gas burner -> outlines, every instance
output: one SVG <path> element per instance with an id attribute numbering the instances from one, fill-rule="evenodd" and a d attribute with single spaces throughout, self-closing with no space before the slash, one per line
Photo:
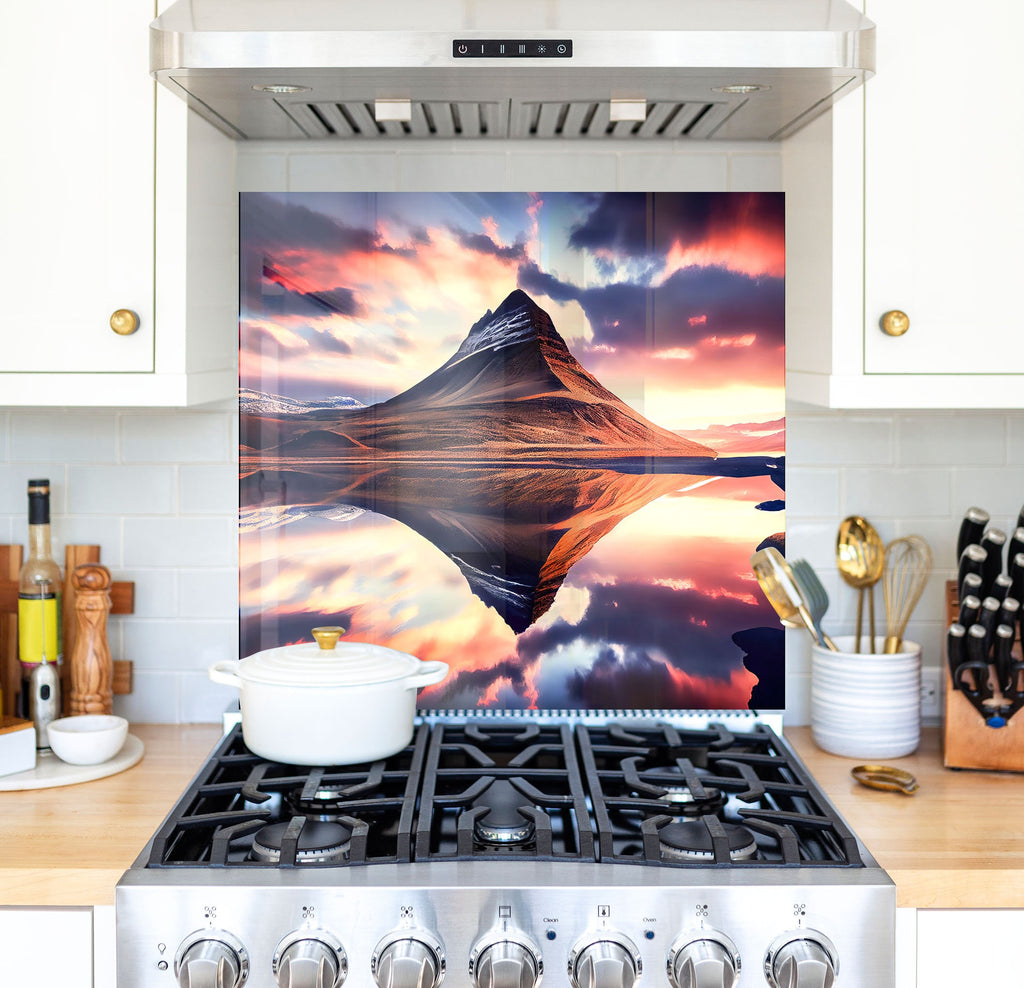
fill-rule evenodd
<path id="1" fill-rule="evenodd" d="M 692 817 L 718 813 L 726 804 L 726 797 L 720 790 L 711 788 L 705 789 L 705 796 L 697 797 L 688 786 L 673 786 L 667 788 L 666 792 L 657 799 L 662 802 L 667 804 L 668 812 L 677 815 Z"/>
<path id="2" fill-rule="evenodd" d="M 522 844 L 534 838 L 535 828 L 534 822 L 521 815 L 517 808 L 524 805 L 525 799 L 508 780 L 494 780 L 471 805 L 473 809 L 486 808 L 487 812 L 474 821 L 474 836 L 480 843 L 505 846 Z"/>
<path id="3" fill-rule="evenodd" d="M 687 862 L 714 862 L 712 835 L 706 825 L 698 821 L 671 823 L 657 831 L 663 857 L 668 860 Z M 757 849 L 754 835 L 746 828 L 733 824 L 722 824 L 728 839 L 731 862 L 744 861 L 753 857 Z"/>
<path id="4" fill-rule="evenodd" d="M 337 823 L 316 821 L 307 819 L 298 836 L 296 863 L 333 863 L 348 860 L 352 831 Z M 254 860 L 270 863 L 280 862 L 283 840 L 291 822 L 280 822 L 263 827 L 254 836 L 252 846 L 252 856 Z"/>
<path id="5" fill-rule="evenodd" d="M 349 801 L 345 786 L 322 785 L 311 795 L 303 795 L 302 789 L 298 788 L 286 794 L 285 803 L 290 813 L 322 821 L 332 821 L 347 810 L 345 804 Z"/>

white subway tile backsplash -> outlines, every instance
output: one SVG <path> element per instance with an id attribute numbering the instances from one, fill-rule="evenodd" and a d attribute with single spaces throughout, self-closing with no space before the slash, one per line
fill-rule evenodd
<path id="1" fill-rule="evenodd" d="M 183 672 L 181 678 L 180 722 L 185 723 L 200 723 L 219 722 L 227 708 L 233 705 L 237 708 L 238 694 L 237 689 L 213 683 L 205 673 Z"/>
<path id="2" fill-rule="evenodd" d="M 0 463 L 0 513 L 27 519 L 27 480 L 46 478 L 50 479 L 51 495 L 51 511 L 56 514 L 66 511 L 66 466 L 60 462 L 32 461 Z"/>
<path id="3" fill-rule="evenodd" d="M 218 618 L 234 621 L 238 613 L 238 573 L 236 568 L 219 570 L 180 569 L 177 574 L 179 588 L 180 616 L 187 620 L 198 618 Z"/>
<path id="4" fill-rule="evenodd" d="M 243 146 L 238 151 L 236 159 L 236 184 L 239 192 L 253 191 L 282 190 L 288 189 L 289 160 L 287 155 L 260 150 L 253 153 L 249 151 L 248 146 Z"/>
<path id="5" fill-rule="evenodd" d="M 840 466 L 850 464 L 861 466 L 893 464 L 893 427 L 891 418 L 883 415 L 794 414 L 791 410 L 787 416 L 787 463 Z"/>
<path id="6" fill-rule="evenodd" d="M 73 412 L 19 412 L 11 414 L 11 441 L 9 458 L 13 461 L 28 461 L 47 459 L 58 462 L 81 463 L 113 463 L 117 457 L 114 425 L 115 413 L 77 410 Z"/>
<path id="7" fill-rule="evenodd" d="M 840 496 L 839 473 L 833 469 L 792 467 L 787 462 L 786 479 L 786 513 L 794 512 L 801 517 L 819 517 L 835 518 L 839 512 Z"/>
<path id="8" fill-rule="evenodd" d="M 487 191 L 504 188 L 507 177 L 508 159 L 504 153 L 467 153 L 454 157 L 449 154 L 410 153 L 399 156 L 397 186 L 402 191 L 434 190 Z"/>
<path id="9" fill-rule="evenodd" d="M 124 522 L 124 565 L 129 566 L 163 566 L 176 567 L 203 566 L 224 567 L 237 565 L 237 518 L 232 516 L 221 518 L 176 518 L 170 517 L 126 518 Z"/>
<path id="10" fill-rule="evenodd" d="M 291 155 L 289 159 L 287 185 L 263 184 L 261 189 L 268 190 L 286 189 L 290 191 L 387 191 L 400 188 L 398 177 L 398 156 L 393 152 L 355 154 L 345 153 L 301 153 Z M 257 185 L 249 185 L 253 190 Z"/>
<path id="11" fill-rule="evenodd" d="M 729 189 L 736 191 L 774 191 L 782 188 L 782 167 L 780 154 L 742 153 L 731 153 L 729 157 Z"/>
<path id="12" fill-rule="evenodd" d="M 960 469 L 953 471 L 952 499 L 953 509 L 957 516 L 957 525 L 965 509 L 974 505 L 987 509 L 992 517 L 991 525 L 1010 532 L 1024 501 L 1024 465 L 1024 461 L 1009 461 L 1013 464 L 981 470 Z"/>
<path id="13" fill-rule="evenodd" d="M 834 565 L 834 552 L 836 532 L 839 517 L 825 521 L 812 518 L 806 519 L 789 510 L 787 505 L 786 555 L 791 558 L 804 558 L 819 571 Z M 787 499 L 791 494 L 787 489 Z M 787 481 L 787 487 L 792 487 Z"/>
<path id="14" fill-rule="evenodd" d="M 1000 415 L 958 414 L 905 415 L 900 418 L 898 430 L 899 461 L 902 466 L 925 465 L 949 466 L 1002 465 L 1006 456 L 1005 418 Z"/>
<path id="15" fill-rule="evenodd" d="M 177 467 L 169 465 L 122 465 L 118 464 L 88 465 L 73 464 L 68 470 L 68 504 L 73 512 L 83 514 L 135 515 L 171 514 L 176 508 Z"/>
<path id="16" fill-rule="evenodd" d="M 1009 416 L 1007 427 L 1007 455 L 1006 462 L 1011 464 L 1016 463 L 1024 463 L 1024 415 Z M 1024 404 L 1024 397 L 1021 402 Z"/>
<path id="17" fill-rule="evenodd" d="M 155 671 L 136 667 L 133 673 L 133 688 L 130 694 L 113 697 L 113 713 L 128 719 L 130 723 L 180 723 L 180 695 L 182 675 L 175 671 Z"/>
<path id="18" fill-rule="evenodd" d="M 124 462 L 164 463 L 231 462 L 235 457 L 235 449 L 229 446 L 230 433 L 226 417 L 222 412 L 183 411 L 152 414 L 124 414 L 121 420 L 121 454 Z"/>
<path id="19" fill-rule="evenodd" d="M 101 562 L 113 571 L 120 567 L 123 551 L 121 518 L 113 515 L 62 515 L 53 519 L 52 527 L 53 535 L 52 541 L 55 557 L 63 565 L 65 545 L 98 545 L 101 551 Z M 18 533 L 18 541 L 27 540 L 27 522 L 23 522 Z"/>
<path id="20" fill-rule="evenodd" d="M 896 519 L 910 517 L 948 517 L 951 511 L 949 473 L 948 469 L 932 468 L 911 469 L 896 467 L 884 470 L 875 468 L 846 470 L 843 499 L 844 514 L 861 514 L 873 521 L 877 519 Z M 887 540 L 895 536 L 893 531 L 883 533 Z M 881 533 L 883 527 L 876 525 Z"/>
<path id="21" fill-rule="evenodd" d="M 618 154 L 578 150 L 572 148 L 560 148 L 557 153 L 524 151 L 509 158 L 508 189 L 545 192 L 564 191 L 592 191 L 615 190 L 618 180 Z"/>
<path id="22" fill-rule="evenodd" d="M 180 510 L 182 514 L 226 515 L 238 511 L 238 472 L 236 463 L 213 465 L 184 465 L 180 467 Z"/>
<path id="23" fill-rule="evenodd" d="M 729 187 L 728 158 L 726 154 L 682 154 L 641 152 L 631 153 L 625 152 L 620 155 L 619 180 L 618 188 L 651 191 L 724 191 Z"/>
<path id="24" fill-rule="evenodd" d="M 133 618 L 174 618 L 180 614 L 178 587 L 178 572 L 172 568 L 163 569 L 155 568 L 127 568 L 113 575 L 115 579 L 134 582 L 135 590 Z"/>
<path id="25" fill-rule="evenodd" d="M 124 657 L 132 661 L 136 669 L 170 671 L 205 670 L 214 662 L 238 658 L 237 622 L 204 620 L 185 622 L 178 620 L 151 620 L 126 617 L 124 621 Z"/>

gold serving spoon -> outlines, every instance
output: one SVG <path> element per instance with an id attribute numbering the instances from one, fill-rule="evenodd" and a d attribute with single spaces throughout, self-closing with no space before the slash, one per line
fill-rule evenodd
<path id="1" fill-rule="evenodd" d="M 867 520 L 860 516 L 849 516 L 840 523 L 836 546 L 836 558 L 838 571 L 846 583 L 859 591 L 857 613 L 855 652 L 859 652 L 863 625 L 863 603 L 866 590 L 869 604 L 869 652 L 875 653 L 875 622 L 873 588 L 883 574 L 885 557 L 884 545 L 877 531 Z"/>

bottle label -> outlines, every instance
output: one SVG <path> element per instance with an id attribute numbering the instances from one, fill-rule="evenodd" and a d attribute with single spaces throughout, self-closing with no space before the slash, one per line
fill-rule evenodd
<path id="1" fill-rule="evenodd" d="M 42 662 L 44 652 L 47 661 L 57 663 L 62 661 L 61 646 L 59 597 L 55 595 L 37 596 L 18 596 L 19 659 L 23 665 L 35 665 Z"/>

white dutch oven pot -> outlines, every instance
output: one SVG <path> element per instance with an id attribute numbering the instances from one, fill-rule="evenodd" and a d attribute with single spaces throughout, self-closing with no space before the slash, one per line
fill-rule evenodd
<path id="1" fill-rule="evenodd" d="M 317 642 L 286 646 L 265 650 L 236 662 L 222 661 L 208 667 L 212 681 L 239 688 L 243 739 L 252 752 L 271 760 L 304 766 L 353 764 L 382 758 L 398 752 L 411 741 L 418 688 L 440 682 L 448 672 L 448 664 L 438 661 L 424 662 L 411 655 L 377 645 L 345 642 L 337 644 L 342 628 L 313 628 Z"/>

